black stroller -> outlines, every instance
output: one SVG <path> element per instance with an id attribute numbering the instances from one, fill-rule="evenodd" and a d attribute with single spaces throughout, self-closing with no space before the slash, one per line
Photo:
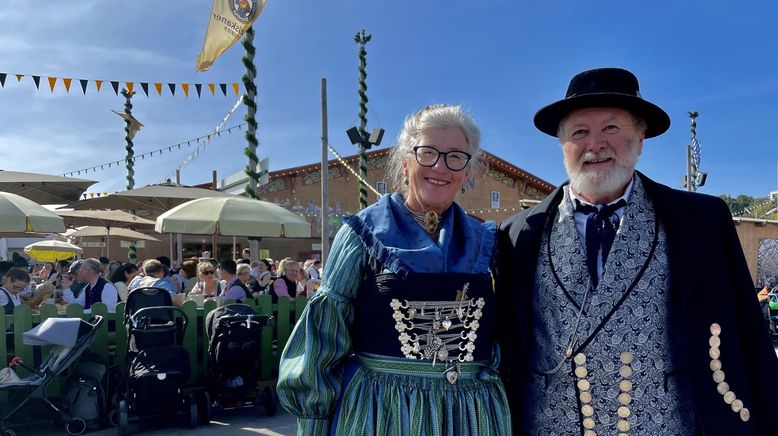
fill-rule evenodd
<path id="1" fill-rule="evenodd" d="M 258 376 L 260 365 L 260 348 L 263 327 L 274 324 L 272 316 L 258 314 L 252 307 L 244 304 L 230 304 L 211 311 L 206 318 L 206 330 L 209 340 L 208 391 L 217 409 L 247 406 L 261 404 L 269 416 L 275 415 L 277 408 L 276 394 L 272 386 L 267 386 L 260 391 L 258 384 Z"/>
<path id="2" fill-rule="evenodd" d="M 28 345 L 54 345 L 39 368 L 28 367 L 19 357 L 13 359 L 10 366 L 20 366 L 31 372 L 30 376 L 22 379 L 18 378 L 10 367 L 3 372 L 4 379 L 0 383 L 0 391 L 15 391 L 8 402 L 11 406 L 8 413 L 0 413 L 0 433 L 4 436 L 14 436 L 15 432 L 6 426 L 6 422 L 31 399 L 39 399 L 59 415 L 68 433 L 74 436 L 83 433 L 87 428 L 87 423 L 82 417 L 72 416 L 54 405 L 47 397 L 47 388 L 52 381 L 69 367 L 92 343 L 97 329 L 104 319 L 96 315 L 88 322 L 75 318 L 49 318 L 37 326 L 23 334 L 23 342 Z"/>
<path id="3" fill-rule="evenodd" d="M 149 287 L 134 289 L 127 297 L 124 320 L 127 330 L 127 357 L 128 365 L 118 403 L 118 416 L 114 418 L 118 425 L 119 435 L 129 434 L 129 424 L 131 420 L 168 417 L 175 415 L 186 415 L 188 426 L 193 427 L 198 424 L 198 406 L 194 393 L 184 394 L 186 381 L 190 374 L 189 357 L 188 352 L 180 344 L 187 325 L 187 318 L 183 311 L 173 306 L 170 294 L 164 289 Z M 176 318 L 176 313 L 183 315 Z"/>

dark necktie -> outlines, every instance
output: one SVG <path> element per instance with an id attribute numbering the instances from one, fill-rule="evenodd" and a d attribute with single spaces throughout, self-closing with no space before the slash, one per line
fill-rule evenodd
<path id="1" fill-rule="evenodd" d="M 84 299 L 85 303 L 84 305 L 84 309 L 88 309 L 91 308 L 92 298 L 91 294 L 92 286 L 89 284 L 87 284 L 83 291 L 84 293 Z"/>
<path id="2" fill-rule="evenodd" d="M 598 207 L 583 204 L 577 200 L 575 211 L 588 215 L 586 223 L 586 243 L 587 265 L 590 277 L 594 286 L 597 286 L 599 280 L 598 267 L 598 253 L 601 253 L 602 259 L 602 264 L 605 265 L 609 252 L 612 246 L 619 223 L 618 220 L 611 219 L 617 210 L 627 205 L 626 200 L 622 199 L 615 203 L 610 205 L 601 205 Z"/>

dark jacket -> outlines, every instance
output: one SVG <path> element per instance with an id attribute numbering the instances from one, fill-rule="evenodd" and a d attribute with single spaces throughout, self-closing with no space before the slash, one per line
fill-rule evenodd
<path id="1" fill-rule="evenodd" d="M 667 236 L 671 282 L 670 313 L 680 313 L 682 337 L 678 348 L 674 349 L 690 372 L 693 405 L 698 427 L 706 435 L 761 435 L 776 434 L 770 423 L 773 418 L 774 398 L 778 391 L 778 362 L 761 315 L 750 275 L 729 210 L 724 202 L 716 197 L 676 190 L 657 183 L 638 173 Z M 527 375 L 527 337 L 530 332 L 534 277 L 544 227 L 556 214 L 563 195 L 560 186 L 538 205 L 504 220 L 498 230 L 497 294 L 500 298 L 498 321 L 502 354 L 501 370 L 511 405 L 514 432 L 522 429 L 521 379 Z M 721 326 L 721 360 L 730 388 L 750 411 L 750 419 L 745 422 L 731 408 L 717 391 L 710 367 L 709 345 L 710 327 L 714 322 Z"/>

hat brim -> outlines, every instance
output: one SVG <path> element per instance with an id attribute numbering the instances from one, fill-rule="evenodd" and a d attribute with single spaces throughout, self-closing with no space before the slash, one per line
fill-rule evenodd
<path id="1" fill-rule="evenodd" d="M 534 115 L 534 124 L 543 133 L 556 137 L 561 120 L 571 112 L 580 109 L 598 107 L 611 107 L 623 109 L 644 120 L 647 125 L 645 138 L 652 138 L 660 135 L 669 129 L 671 122 L 666 112 L 659 107 L 641 98 L 626 94 L 606 93 L 592 93 L 563 99 L 542 108 Z"/>

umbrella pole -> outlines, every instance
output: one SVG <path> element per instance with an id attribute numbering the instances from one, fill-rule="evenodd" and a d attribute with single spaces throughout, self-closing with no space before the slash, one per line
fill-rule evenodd
<path id="1" fill-rule="evenodd" d="M 171 261 L 173 259 L 174 259 L 173 239 L 173 237 L 175 236 L 171 233 L 170 235 L 169 233 L 169 253 Z"/>
<path id="2" fill-rule="evenodd" d="M 236 260 L 236 238 L 234 235 L 232 238 L 232 254 L 233 260 Z"/>
<path id="3" fill-rule="evenodd" d="M 216 244 L 216 234 L 213 234 L 212 237 L 212 250 L 211 257 L 215 259 L 217 259 Z"/>
<path id="4" fill-rule="evenodd" d="M 106 236 L 105 247 L 106 257 L 110 259 L 110 227 L 106 227 Z"/>

